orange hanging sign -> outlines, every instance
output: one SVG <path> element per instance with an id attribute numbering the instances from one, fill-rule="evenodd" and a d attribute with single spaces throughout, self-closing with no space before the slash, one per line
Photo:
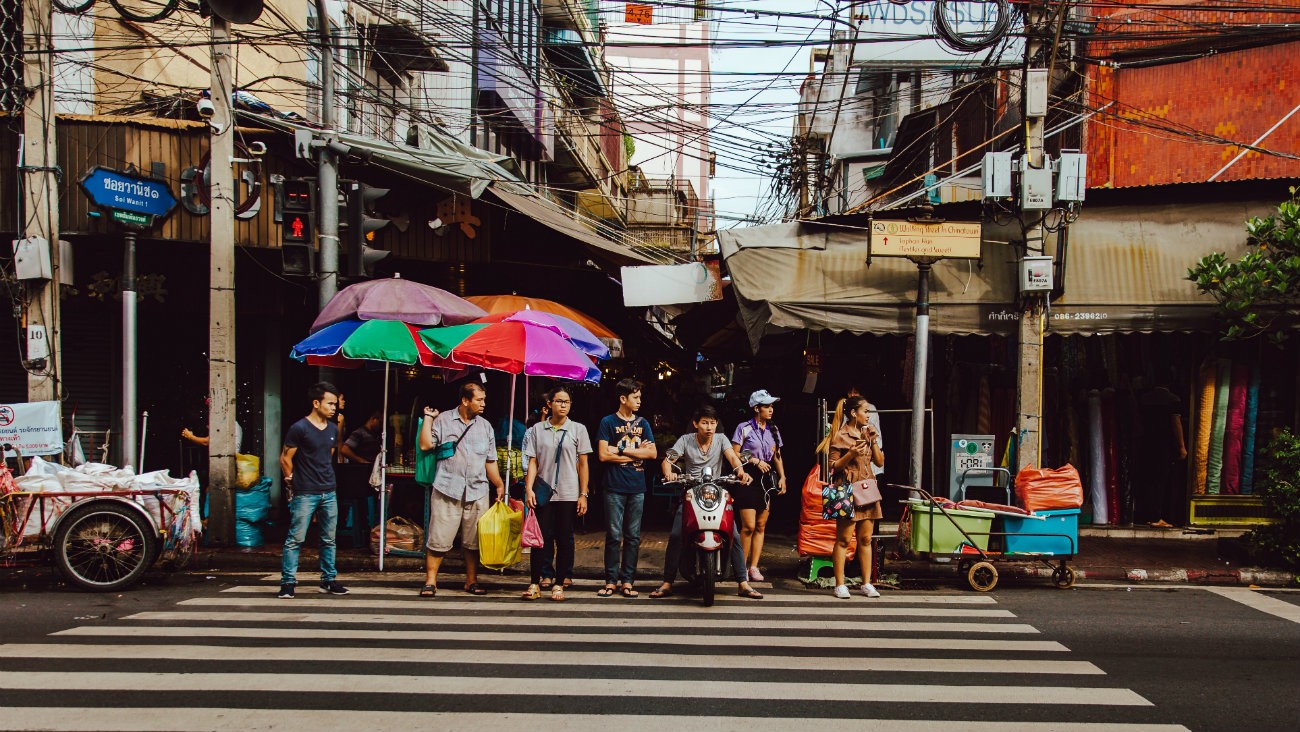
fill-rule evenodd
<path id="1" fill-rule="evenodd" d="M 649 25 L 653 23 L 653 7 L 649 5 L 634 3 L 627 3 L 625 6 L 625 22 L 630 23 Z"/>

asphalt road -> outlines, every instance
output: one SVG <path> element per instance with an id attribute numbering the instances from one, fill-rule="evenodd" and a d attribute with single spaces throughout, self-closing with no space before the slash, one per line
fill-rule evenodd
<path id="1" fill-rule="evenodd" d="M 714 609 L 702 609 L 686 598 L 597 600 L 587 582 L 564 604 L 517 601 L 518 583 L 495 585 L 492 597 L 472 600 L 446 578 L 438 599 L 414 598 L 415 575 L 348 578 L 357 591 L 346 597 L 325 597 L 306 584 L 295 601 L 275 600 L 275 582 L 262 572 L 154 574 L 144 586 L 121 594 L 93 595 L 65 589 L 43 572 L 0 570 L 0 729 L 334 729 L 431 727 L 435 729 L 744 729 L 1066 730 L 1081 729 L 1295 730 L 1300 710 L 1300 593 L 1166 589 L 1012 587 L 984 595 L 953 589 L 887 591 L 883 601 L 835 599 L 778 582 L 763 602 L 722 598 Z"/>

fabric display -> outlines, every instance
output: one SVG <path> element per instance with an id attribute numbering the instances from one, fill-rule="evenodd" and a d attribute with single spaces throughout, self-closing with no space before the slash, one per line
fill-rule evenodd
<path id="1" fill-rule="evenodd" d="M 1200 400 L 1197 406 L 1196 442 L 1192 460 L 1196 470 L 1194 492 L 1198 494 L 1221 495 L 1249 494 L 1253 492 L 1255 453 L 1258 443 L 1260 363 L 1249 364 L 1221 358 L 1205 365 L 1201 372 Z"/>
<path id="2" fill-rule="evenodd" d="M 1258 362 L 1251 366 L 1249 376 L 1244 420 L 1240 488 L 1242 494 L 1253 494 L 1255 457 L 1255 450 L 1257 439 L 1257 426 L 1259 399 L 1260 377 L 1260 366 Z"/>

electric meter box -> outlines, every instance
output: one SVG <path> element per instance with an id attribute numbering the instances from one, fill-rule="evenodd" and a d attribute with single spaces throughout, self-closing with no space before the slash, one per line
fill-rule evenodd
<path id="1" fill-rule="evenodd" d="M 1052 193 L 1053 183 L 1053 174 L 1050 157 L 1045 155 L 1043 167 L 1036 168 L 1029 165 L 1027 159 L 1022 159 L 1021 186 L 1021 206 L 1023 210 L 1044 210 L 1052 208 L 1053 197 Z"/>
<path id="2" fill-rule="evenodd" d="M 1020 293 L 1035 293 L 1050 292 L 1053 288 L 1053 258 L 1049 256 L 1027 256 L 1020 259 Z"/>
<path id="3" fill-rule="evenodd" d="M 48 240 L 35 236 L 22 239 L 13 240 L 13 248 L 15 275 L 17 280 L 48 280 L 52 278 L 51 250 Z"/>
<path id="4" fill-rule="evenodd" d="M 984 154 L 982 161 L 981 174 L 983 193 L 983 198 L 1011 198 L 1014 194 L 1012 175 L 1013 167 L 1013 155 L 1009 152 L 989 152 Z"/>
<path id="5" fill-rule="evenodd" d="M 1027 117 L 1034 118 L 1045 117 L 1048 111 L 1049 91 L 1049 75 L 1047 69 L 1029 69 L 1026 74 L 1025 91 L 1025 112 Z"/>
<path id="6" fill-rule="evenodd" d="M 1082 153 L 1072 152 L 1063 152 L 1059 155 L 1056 200 L 1064 202 L 1074 202 L 1083 201 L 1085 196 L 1087 155 Z"/>
<path id="7" fill-rule="evenodd" d="M 995 466 L 994 447 L 994 435 L 952 434 L 950 441 L 950 484 L 949 497 L 955 500 L 961 500 L 959 485 L 964 472 L 973 468 L 991 468 Z M 968 477 L 965 482 L 965 486 L 991 486 L 995 484 L 996 476 L 983 470 Z"/>

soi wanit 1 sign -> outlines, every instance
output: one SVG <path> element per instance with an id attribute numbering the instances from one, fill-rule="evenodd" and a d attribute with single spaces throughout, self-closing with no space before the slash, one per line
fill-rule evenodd
<path id="1" fill-rule="evenodd" d="M 26 456 L 60 454 L 64 446 L 60 416 L 60 403 L 55 401 L 0 404 L 0 445 L 10 445 Z"/>
<path id="2" fill-rule="evenodd" d="M 178 203 L 166 182 L 98 166 L 85 173 L 80 183 L 88 198 L 97 206 L 107 211 L 114 220 L 120 223 L 137 226 L 149 226 L 156 220 L 166 217 Z"/>

